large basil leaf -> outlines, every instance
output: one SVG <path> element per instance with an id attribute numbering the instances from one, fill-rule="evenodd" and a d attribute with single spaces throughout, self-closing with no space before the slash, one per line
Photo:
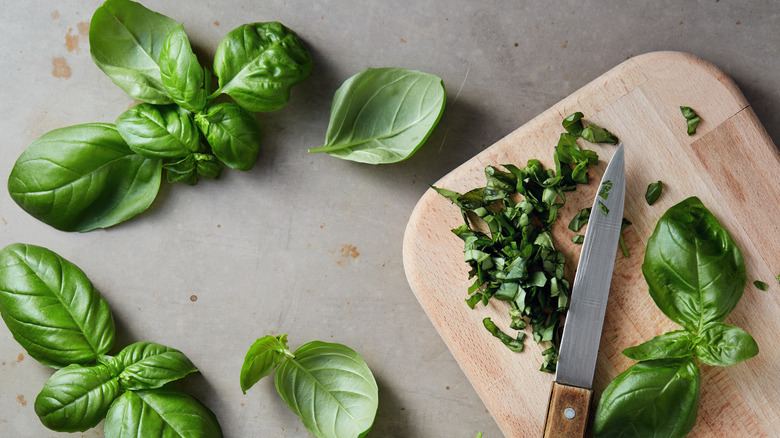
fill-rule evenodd
<path id="1" fill-rule="evenodd" d="M 259 152 L 261 135 L 259 126 L 253 113 L 238 105 L 231 103 L 222 103 L 208 107 L 203 113 L 195 116 L 196 124 L 204 135 L 211 146 L 214 155 L 229 167 L 240 170 L 249 170 L 254 166 Z"/>
<path id="2" fill-rule="evenodd" d="M 635 360 L 650 360 L 668 358 L 682 358 L 691 357 L 694 353 L 694 348 L 695 344 L 692 333 L 685 330 L 676 330 L 660 335 L 639 345 L 627 348 L 622 353 L 628 357 Z"/>
<path id="3" fill-rule="evenodd" d="M 426 140 L 441 117 L 444 107 L 446 94 L 442 80 L 433 74 L 397 68 L 369 68 L 346 80 L 335 93 L 331 108 L 331 113 L 324 146 L 308 150 L 311 152 L 324 152 L 343 159 L 372 164 L 383 164 L 401 161 L 411 156 Z"/>
<path id="4" fill-rule="evenodd" d="M 275 373 L 275 384 L 278 392 L 288 405 L 300 418 L 308 431 L 319 438 L 352 438 L 362 436 L 368 431 L 373 423 L 378 405 L 378 388 L 372 373 L 359 354 L 344 345 L 314 341 L 303 345 L 294 352 L 295 359 L 287 359 L 279 365 Z"/>
<path id="5" fill-rule="evenodd" d="M 0 314 L 14 337 L 28 353 L 32 357 L 44 364 L 58 368 L 73 363 L 92 363 L 98 356 L 107 352 L 114 345 L 115 329 L 113 318 L 107 303 L 95 288 L 81 269 L 48 249 L 32 245 L 14 243 L 0 250 Z"/>
<path id="6" fill-rule="evenodd" d="M 108 367 L 101 365 L 86 367 L 77 364 L 73 364 L 59 370 L 48 379 L 35 401 L 35 411 L 44 425 L 50 429 L 57 431 L 66 432 L 84 431 L 96 426 L 105 416 L 113 402 L 120 393 L 118 381 L 111 373 Z"/>
<path id="7" fill-rule="evenodd" d="M 175 103 L 189 111 L 194 112 L 200 111 L 206 105 L 207 90 L 204 89 L 204 69 L 199 63 L 197 57 L 192 50 L 191 45 L 182 25 L 179 25 L 168 35 L 163 44 L 159 60 L 161 76 L 161 82 L 165 90 Z"/>
<path id="8" fill-rule="evenodd" d="M 695 424 L 700 393 L 701 376 L 693 358 L 669 359 L 640 362 L 630 367 L 611 382 L 602 395 L 597 408 L 593 428 L 594 438 L 612 437 L 662 437 L 666 438 L 683 437 L 692 429 Z"/>
<path id="9" fill-rule="evenodd" d="M 167 383 L 180 379 L 191 373 L 199 371 L 183 353 L 178 350 L 154 343 L 148 342 L 139 342 L 127 346 L 115 356 L 100 356 L 98 361 L 109 367 L 114 375 L 118 376 L 120 385 L 123 390 L 132 390 L 153 389 L 161 387 Z"/>
<path id="10" fill-rule="evenodd" d="M 719 322 L 707 324 L 700 333 L 700 340 L 696 347 L 696 354 L 699 360 L 709 365 L 718 366 L 730 366 L 741 362 L 758 354 L 759 350 L 757 343 L 752 336 L 740 328 L 727 325 Z"/>
<path id="11" fill-rule="evenodd" d="M 648 240 L 642 270 L 649 287 L 649 291 L 657 306 L 671 319 L 696 334 L 709 322 L 722 322 L 741 298 L 746 280 L 745 267 L 741 253 L 729 234 L 697 197 L 691 197 L 670 208 L 659 220 L 653 233 Z"/>
<path id="12" fill-rule="evenodd" d="M 107 413 L 104 431 L 106 438 L 127 438 L 150 437 L 173 438 L 222 438 L 222 432 L 215 415 L 205 406 L 192 396 L 170 387 L 164 387 L 156 390 L 145 390 L 125 393 L 115 401 Z"/>
<path id="13" fill-rule="evenodd" d="M 116 121 L 117 130 L 132 151 L 145 157 L 154 158 L 180 158 L 200 150 L 200 142 L 199 133 L 190 114 L 175 105 L 157 106 L 150 104 L 143 103 L 132 107 L 121 114 Z"/>
<path id="14" fill-rule="evenodd" d="M 283 107 L 289 99 L 290 88 L 308 77 L 312 69 L 312 61 L 306 47 L 294 31 L 277 22 L 244 24 L 228 33 L 218 46 L 214 58 L 214 69 L 219 81 L 219 91 L 228 94 L 241 106 L 255 112 L 277 110 Z"/>
<path id="15" fill-rule="evenodd" d="M 258 339 L 252 344 L 245 357 L 240 374 L 240 380 L 241 388 L 244 393 L 262 378 L 268 375 L 287 357 L 294 357 L 287 347 L 287 334 L 276 336 L 268 335 Z"/>
<path id="16" fill-rule="evenodd" d="M 31 143 L 15 163 L 8 180 L 8 191 L 17 204 L 34 217 L 58 229 L 66 231 L 84 231 L 111 226 L 124 221 L 147 209 L 157 195 L 161 179 L 161 160 L 142 157 L 134 153 L 126 144 L 113 125 L 96 123 L 60 128 L 45 134 Z"/>
<path id="17" fill-rule="evenodd" d="M 90 53 L 95 64 L 117 85 L 135 99 L 145 103 L 166 104 L 174 102 L 163 87 L 161 80 L 160 68 L 158 64 L 164 41 L 171 31 L 178 26 L 177 22 L 161 14 L 151 11 L 138 3 L 127 0 L 108 0 L 93 13 L 89 31 Z"/>

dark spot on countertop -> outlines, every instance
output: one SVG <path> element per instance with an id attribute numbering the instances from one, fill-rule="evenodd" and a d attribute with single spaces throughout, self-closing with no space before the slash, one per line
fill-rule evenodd
<path id="1" fill-rule="evenodd" d="M 518 47 L 519 45 L 518 41 L 517 43 L 516 41 L 514 44 L 514 47 Z"/>
<path id="2" fill-rule="evenodd" d="M 190 300 L 192 302 L 196 302 L 198 299 L 197 295 L 191 295 Z"/>
<path id="3" fill-rule="evenodd" d="M 60 18 L 60 14 L 58 10 L 55 10 L 51 12 L 51 18 L 54 20 L 56 20 Z"/>
<path id="4" fill-rule="evenodd" d="M 220 26 L 220 22 L 216 20 L 213 23 L 214 26 Z"/>
<path id="5" fill-rule="evenodd" d="M 407 42 L 404 38 L 400 38 L 400 42 L 404 44 L 408 43 Z"/>
<path id="6" fill-rule="evenodd" d="M 20 353 L 17 358 L 17 362 L 22 362 L 25 358 L 24 354 L 22 354 Z"/>
<path id="7" fill-rule="evenodd" d="M 568 40 L 567 40 L 560 46 L 565 49 L 566 47 L 567 49 L 568 41 Z"/>
<path id="8" fill-rule="evenodd" d="M 77 24 L 78 34 L 85 37 L 88 37 L 89 33 L 90 23 L 87 21 L 82 21 Z"/>
<path id="9" fill-rule="evenodd" d="M 4 218 L 0 218 L 2 221 L 4 225 L 8 225 L 8 223 L 6 219 Z"/>
<path id="10" fill-rule="evenodd" d="M 360 254 L 355 246 L 350 244 L 344 244 L 339 250 L 340 259 L 336 263 L 343 266 L 352 259 L 358 258 Z"/>
<path id="11" fill-rule="evenodd" d="M 450 386 L 446 386 L 445 388 L 446 390 L 450 390 Z"/>
<path id="12" fill-rule="evenodd" d="M 72 35 L 73 29 L 71 26 L 65 36 L 65 46 L 68 52 L 72 52 L 78 50 L 79 42 L 79 35 Z"/>
<path id="13" fill-rule="evenodd" d="M 52 57 L 52 64 L 53 68 L 52 70 L 52 74 L 54 77 L 67 79 L 71 77 L 72 73 L 71 69 L 68 65 L 64 57 Z"/>
<path id="14" fill-rule="evenodd" d="M 741 20 L 737 20 L 739 21 L 736 21 L 736 25 L 741 25 Z"/>
<path id="15" fill-rule="evenodd" d="M 17 396 L 17 400 L 22 406 L 26 406 L 27 405 L 27 401 L 25 399 L 24 395 L 20 394 L 18 395 Z"/>

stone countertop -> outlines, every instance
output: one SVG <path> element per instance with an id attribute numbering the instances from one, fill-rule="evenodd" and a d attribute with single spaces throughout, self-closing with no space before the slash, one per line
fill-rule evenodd
<path id="1" fill-rule="evenodd" d="M 205 180 L 193 187 L 165 183 L 149 211 L 110 229 L 81 234 L 58 231 L 24 213 L 3 189 L 0 193 L 0 247 L 18 241 L 47 247 L 79 266 L 106 298 L 115 316 L 118 348 L 139 341 L 154 341 L 183 351 L 202 371 L 185 379 L 181 385 L 215 411 L 226 437 L 304 437 L 310 435 L 274 391 L 272 379 L 264 379 L 243 396 L 238 378 L 244 355 L 256 337 L 286 333 L 293 349 L 313 339 L 344 343 L 359 352 L 370 366 L 380 387 L 380 405 L 370 437 L 391 437 L 499 437 L 501 433 L 415 299 L 404 276 L 401 251 L 404 229 L 413 207 L 428 185 L 572 92 L 631 56 L 659 50 L 683 51 L 712 62 L 735 80 L 776 144 L 780 138 L 780 52 L 780 1 L 671 1 L 637 2 L 617 7 L 606 1 L 337 1 L 180 1 L 146 0 L 143 5 L 183 23 L 202 64 L 210 65 L 217 45 L 228 31 L 247 22 L 278 21 L 295 30 L 308 46 L 314 65 L 312 76 L 293 88 L 289 104 L 280 111 L 256 114 L 265 137 L 256 167 L 247 172 L 226 169 L 218 181 Z M 3 40 L 0 50 L 3 104 L 0 113 L 4 136 L 0 157 L 0 174 L 5 181 L 17 157 L 31 141 L 54 128 L 90 122 L 111 122 L 134 102 L 91 62 L 88 37 L 89 20 L 101 1 L 13 2 L 1 0 Z M 323 143 L 333 93 L 343 81 L 366 67 L 395 66 L 425 71 L 442 77 L 449 95 L 443 118 L 425 145 L 409 161 L 373 167 L 306 151 Z M 5 327 L 0 327 L 0 436 L 29 437 L 69 436 L 44 429 L 33 411 L 34 399 L 52 371 L 27 356 Z M 102 436 L 102 424 L 81 436 Z"/>

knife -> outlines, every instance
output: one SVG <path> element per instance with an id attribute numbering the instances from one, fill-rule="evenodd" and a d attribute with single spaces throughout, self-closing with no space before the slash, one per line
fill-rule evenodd
<path id="1" fill-rule="evenodd" d="M 544 434 L 545 438 L 567 437 L 583 437 L 587 428 L 592 394 L 592 384 L 606 307 L 622 223 L 625 194 L 625 160 L 622 142 L 617 148 L 604 174 L 591 211 L 572 290 L 570 307 L 565 321 L 555 376 L 548 405 Z"/>

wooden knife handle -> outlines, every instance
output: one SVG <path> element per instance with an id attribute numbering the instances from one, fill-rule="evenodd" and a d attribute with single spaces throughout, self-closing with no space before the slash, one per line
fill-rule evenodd
<path id="1" fill-rule="evenodd" d="M 564 438 L 583 437 L 587 427 L 593 390 L 565 385 L 553 382 L 547 412 L 543 438 Z"/>

